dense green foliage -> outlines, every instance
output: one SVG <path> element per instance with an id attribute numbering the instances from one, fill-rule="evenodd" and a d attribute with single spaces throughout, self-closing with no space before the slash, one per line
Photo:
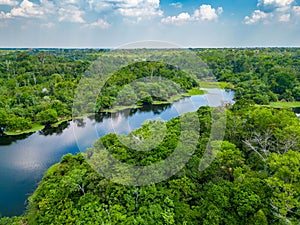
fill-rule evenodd
<path id="1" fill-rule="evenodd" d="M 206 62 L 213 73 L 219 81 L 226 81 L 234 84 L 236 92 L 236 99 L 244 98 L 253 100 L 258 104 L 266 104 L 280 100 L 285 101 L 300 101 L 300 60 L 299 56 L 300 52 L 299 48 L 260 48 L 258 49 L 213 49 L 197 51 L 197 54 Z"/>
<path id="2" fill-rule="evenodd" d="M 84 73 L 97 58 L 106 54 L 104 50 L 23 50 L 21 51 L 2 51 L 0 57 L 0 106 L 1 110 L 0 123 L 0 131 L 7 131 L 26 130 L 32 128 L 34 123 L 45 124 L 51 124 L 63 119 L 71 117 L 74 94 L 79 81 Z M 202 79 L 213 74 L 220 81 L 228 82 L 234 85 L 237 100 L 243 98 L 252 100 L 258 104 L 267 104 L 278 101 L 300 101 L 299 74 L 299 48 L 268 48 L 266 49 L 199 49 L 193 50 L 208 66 L 212 73 L 202 65 L 203 69 Z M 158 62 L 145 62 L 136 63 L 120 70 L 109 79 L 97 100 L 93 98 L 90 102 L 81 103 L 83 108 L 90 112 L 100 111 L 113 105 L 133 105 L 137 100 L 139 104 L 150 104 L 154 101 L 165 100 L 178 93 L 178 87 L 185 91 L 199 85 L 196 80 L 173 65 L 169 65 Z M 142 78 L 154 76 L 165 78 L 170 80 L 177 84 L 176 88 L 165 82 L 145 82 Z M 184 63 L 195 59 L 184 58 L 178 60 Z M 125 85 L 137 80 L 134 84 L 129 87 Z M 51 114 L 48 113 L 51 108 Z"/>
<path id="3" fill-rule="evenodd" d="M 27 224 L 26 219 L 21 217 L 14 217 L 8 218 L 10 217 L 3 217 L 5 218 L 0 218 L 0 224 L 3 225 L 16 225 Z"/>
<path id="4" fill-rule="evenodd" d="M 197 149 L 185 167 L 169 179 L 159 183 L 141 187 L 124 186 L 109 181 L 93 170 L 82 154 L 64 156 L 61 162 L 51 167 L 45 175 L 38 188 L 30 198 L 28 210 L 25 217 L 28 224 L 217 224 L 256 224 L 260 225 L 269 224 L 299 224 L 300 214 L 300 155 L 299 151 L 300 137 L 300 122 L 290 110 L 278 110 L 254 106 L 248 101 L 240 101 L 232 109 L 227 111 L 228 121 L 225 139 L 212 164 L 204 171 L 199 171 L 199 163 L 205 149 L 210 134 L 211 118 L 211 107 L 201 107 L 198 111 L 199 119 L 201 126 L 200 132 L 201 136 Z M 100 139 L 111 154 L 120 160 L 129 164 L 146 165 L 154 163 L 164 159 L 174 150 L 178 142 L 180 122 L 177 117 L 166 123 L 167 131 L 163 142 L 151 151 L 143 152 L 132 150 L 122 144 L 113 133 Z M 141 128 L 130 134 L 148 139 L 150 129 L 154 126 L 158 134 L 163 127 L 160 123 L 147 123 Z M 211 143 L 213 149 L 216 142 Z M 96 142 L 94 148 L 98 147 Z"/>
<path id="5" fill-rule="evenodd" d="M 128 139 L 111 134 L 101 138 L 86 154 L 67 155 L 62 158 L 61 162 L 51 167 L 29 200 L 28 208 L 23 217 L 5 218 L 0 219 L 0 224 L 156 224 L 164 224 L 265 225 L 269 224 L 280 225 L 287 224 L 298 225 L 300 220 L 300 121 L 290 109 L 275 109 L 256 105 L 279 101 L 300 101 L 299 49 L 201 49 L 195 51 L 208 65 L 219 81 L 229 82 L 234 85 L 237 102 L 227 112 L 227 125 L 225 137 L 215 159 L 208 168 L 203 171 L 198 169 L 209 139 L 212 120 L 211 116 L 212 108 L 202 106 L 198 111 L 200 127 L 200 137 L 196 150 L 184 168 L 170 178 L 160 183 L 137 187 L 116 184 L 95 172 L 87 161 L 86 156 L 90 161 L 102 142 L 111 154 L 119 160 L 128 164 L 145 166 L 162 161 L 171 154 L 178 143 L 180 132 L 180 121 L 178 117 L 166 122 L 166 134 L 160 144 L 150 151 L 137 151 L 124 145 Z M 29 129 L 36 123 L 48 125 L 71 115 L 74 92 L 83 73 L 97 56 L 104 53 L 95 50 L 63 51 L 13 51 L 0 55 L 0 130 L 18 130 Z M 151 62 L 140 62 L 124 68 L 110 78 L 96 102 L 86 102 L 82 106 L 92 111 L 110 107 L 114 104 L 121 105 L 143 104 L 150 104 L 156 100 L 163 100 L 175 94 L 180 88 L 186 91 L 195 87 L 199 84 L 185 73 L 169 65 Z M 164 132 L 162 122 L 153 123 L 149 122 L 129 135 L 147 140 L 150 130 L 155 131 L 158 137 Z M 155 74 L 159 77 L 167 78 L 177 83 L 178 87 L 163 82 L 156 84 L 146 81 L 134 83 L 131 87 L 126 85 L 137 79 L 143 79 L 150 74 Z M 211 142 L 212 149 L 220 142 Z M 111 166 L 111 171 L 123 169 Z"/>
<path id="6" fill-rule="evenodd" d="M 73 101 L 74 89 L 81 75 L 89 66 L 89 61 L 95 58 L 89 51 L 73 50 L 57 50 L 53 51 L 14 51 L 10 52 L 2 51 L 0 57 L 0 103 L 1 111 L 0 126 L 1 130 L 25 130 L 31 128 L 34 122 L 45 123 L 51 123 L 62 117 L 70 116 Z"/>
<path id="7" fill-rule="evenodd" d="M 134 105 L 138 100 L 140 104 L 150 104 L 154 101 L 161 101 L 168 100 L 170 97 L 198 86 L 197 81 L 184 72 L 177 69 L 174 66 L 165 64 L 160 62 L 137 62 L 122 69 L 109 78 L 101 92 L 101 96 L 98 100 L 98 109 L 110 107 L 114 103 L 118 105 Z M 105 99 L 110 99 L 110 101 L 106 103 Z"/>
<path id="8" fill-rule="evenodd" d="M 49 125 L 65 118 L 71 118 L 75 91 L 82 76 L 89 76 L 85 72 L 96 58 L 104 54 L 101 50 L 55 50 L 53 51 L 21 51 L 3 52 L 0 56 L 0 105 L 1 109 L 0 126 L 0 131 L 7 131 L 26 130 L 32 128 L 34 123 Z M 154 101 L 168 100 L 170 97 L 197 86 L 199 84 L 187 74 L 171 65 L 167 65 L 160 62 L 137 62 L 118 71 L 110 77 L 97 99 L 93 94 L 91 102 L 82 102 L 82 107 L 87 109 L 88 112 L 96 112 L 114 105 L 133 105 L 137 103 L 142 104 L 150 104 Z M 154 76 L 159 79 L 168 79 L 169 81 L 163 80 L 160 82 L 151 80 Z M 138 80 L 130 86 L 126 85 L 131 83 L 136 80 Z M 91 76 L 99 76 L 96 73 Z M 141 79 L 146 77 L 150 79 Z"/>

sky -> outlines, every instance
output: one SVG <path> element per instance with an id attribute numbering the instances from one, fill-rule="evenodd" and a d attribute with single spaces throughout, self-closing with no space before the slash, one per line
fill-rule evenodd
<path id="1" fill-rule="evenodd" d="M 171 43 L 180 47 L 259 47 L 300 46 L 300 0 L 273 0 L 154 0 L 26 0 L 0 0 L 0 47 L 47 47 L 70 48 L 115 48 L 131 43 L 153 40 L 164 43 Z"/>

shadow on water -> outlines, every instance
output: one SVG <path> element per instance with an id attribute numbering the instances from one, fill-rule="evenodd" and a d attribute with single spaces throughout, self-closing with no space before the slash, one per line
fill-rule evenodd
<path id="1" fill-rule="evenodd" d="M 42 130 L 38 132 L 41 135 L 45 136 L 54 135 L 54 134 L 57 135 L 62 134 L 65 129 L 69 127 L 70 123 L 71 122 L 67 121 L 65 122 L 64 122 L 60 124 L 56 127 L 47 126 Z"/>
<path id="2" fill-rule="evenodd" d="M 34 133 L 25 134 L 10 136 L 6 135 L 2 133 L 0 136 L 0 146 L 5 146 L 10 145 L 15 142 L 19 140 L 23 140 L 26 139 Z"/>
<path id="3" fill-rule="evenodd" d="M 293 112 L 297 113 L 295 114 L 300 114 L 300 107 L 295 107 L 297 108 L 292 108 Z"/>
<path id="4" fill-rule="evenodd" d="M 86 121 L 85 123 L 84 119 L 76 119 L 72 121 L 75 123 L 77 127 L 84 128 L 86 125 Z"/>
<path id="5" fill-rule="evenodd" d="M 153 120 L 157 119 L 168 120 L 184 113 L 196 110 L 201 106 L 207 105 L 207 98 L 210 96 L 193 96 L 181 100 L 172 104 L 156 105 L 146 105 L 142 108 L 130 109 L 123 110 L 115 113 L 99 113 L 94 116 L 61 123 L 57 128 L 48 127 L 41 131 L 34 133 L 15 136 L 0 136 L 0 200 L 0 215 L 7 216 L 19 215 L 24 212 L 26 199 L 28 198 L 28 194 L 32 193 L 45 172 L 52 165 L 60 161 L 62 156 L 69 153 L 74 154 L 89 147 L 100 137 L 111 132 L 126 134 L 139 127 L 147 120 Z M 232 101 L 234 93 L 229 93 L 223 92 L 225 100 Z M 220 99 L 215 93 L 211 93 L 211 98 L 218 98 L 214 101 L 217 105 L 221 105 Z"/>
<path id="6" fill-rule="evenodd" d="M 120 117 L 121 116 L 122 118 L 127 119 L 131 117 L 136 114 L 140 113 L 144 113 L 151 112 L 155 115 L 159 115 L 160 114 L 164 111 L 171 108 L 172 104 L 162 104 L 160 105 L 145 105 L 141 108 L 137 108 L 120 110 L 120 111 L 112 113 L 106 112 L 98 113 L 92 116 L 89 116 L 90 119 L 96 119 L 94 120 L 98 123 L 102 123 L 104 119 L 115 119 Z"/>
<path id="7" fill-rule="evenodd" d="M 146 105 L 142 107 L 144 108 L 129 109 L 125 109 L 115 113 L 98 113 L 93 116 L 89 116 L 88 118 L 93 119 L 98 123 L 102 123 L 104 119 L 114 119 L 119 117 L 120 115 L 121 117 L 127 119 L 135 114 L 143 112 L 153 112 L 154 115 L 158 115 L 160 114 L 167 109 L 171 108 L 172 104 L 164 104 L 162 105 Z M 38 130 L 38 134 L 45 136 L 58 135 L 63 133 L 65 129 L 69 127 L 70 125 L 70 121 L 67 121 L 60 124 L 56 127 L 46 126 L 43 130 L 39 131 Z M 0 146 L 5 146 L 10 145 L 15 142 L 17 141 L 26 139 L 34 133 L 23 134 L 11 136 L 1 133 L 0 136 Z M 76 119 L 72 121 L 79 127 L 83 128 L 86 126 L 86 122 L 82 119 Z"/>

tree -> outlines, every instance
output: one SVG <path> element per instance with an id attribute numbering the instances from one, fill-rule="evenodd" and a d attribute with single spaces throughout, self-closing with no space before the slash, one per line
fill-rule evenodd
<path id="1" fill-rule="evenodd" d="M 56 110 L 52 109 L 46 109 L 46 110 L 39 112 L 36 116 L 37 121 L 41 123 L 42 124 L 47 125 L 52 124 L 56 122 L 57 122 L 57 118 L 58 116 Z"/>
<path id="2" fill-rule="evenodd" d="M 23 118 L 25 117 L 21 117 L 11 116 L 7 121 L 7 130 L 11 131 L 15 131 L 19 130 L 19 131 L 28 129 L 32 128 L 32 124 L 29 119 Z"/>
<path id="3" fill-rule="evenodd" d="M 0 110 L 0 133 L 4 131 L 5 130 L 7 125 L 8 115 L 5 110 L 1 109 Z"/>
<path id="4" fill-rule="evenodd" d="M 273 192 L 271 200 L 272 211 L 273 211 L 275 216 L 282 220 L 288 220 L 292 222 L 293 218 L 300 220 L 300 216 L 299 212 L 300 208 L 300 173 L 299 169 L 300 161 L 300 153 L 293 151 L 288 151 L 286 154 L 282 155 L 276 153 L 272 153 L 268 159 L 267 162 L 268 167 L 270 176 L 267 178 L 267 182 L 270 186 Z"/>

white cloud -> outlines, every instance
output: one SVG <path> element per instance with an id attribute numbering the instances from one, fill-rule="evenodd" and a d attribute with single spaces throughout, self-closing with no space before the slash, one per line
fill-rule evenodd
<path id="1" fill-rule="evenodd" d="M 221 14 L 223 12 L 223 8 L 221 7 L 220 6 L 217 10 L 211 7 L 213 6 L 204 4 L 199 7 L 199 9 L 195 10 L 194 15 L 193 13 L 193 18 L 196 20 L 202 20 L 200 21 L 208 20 L 206 21 L 217 20 L 218 18 L 218 14 Z"/>
<path id="2" fill-rule="evenodd" d="M 82 28 L 95 28 L 106 29 L 110 27 L 110 24 L 106 21 L 102 19 L 98 19 L 98 21 L 88 24 L 83 25 Z"/>
<path id="3" fill-rule="evenodd" d="M 169 16 L 165 18 L 164 18 L 160 21 L 164 24 L 173 24 L 180 25 L 185 23 L 189 21 L 210 21 L 217 20 L 219 15 L 222 14 L 223 10 L 223 8 L 222 7 L 218 7 L 217 9 L 211 7 L 213 6 L 209 5 L 204 4 L 199 7 L 199 9 L 195 10 L 192 16 L 191 14 L 184 12 L 185 13 L 181 13 L 177 16 Z"/>
<path id="4" fill-rule="evenodd" d="M 95 10 L 97 12 L 102 12 L 108 10 L 113 10 L 113 4 L 112 4 L 108 2 L 100 1 L 88 0 L 89 7 L 91 10 Z"/>
<path id="5" fill-rule="evenodd" d="M 294 6 L 292 9 L 293 13 L 297 16 L 300 16 L 300 6 Z"/>
<path id="6" fill-rule="evenodd" d="M 0 5 L 14 6 L 18 5 L 18 1 L 16 0 L 0 0 Z"/>
<path id="7" fill-rule="evenodd" d="M 160 0 L 53 0 L 55 1 L 47 0 L 23 0 L 19 5 L 17 0 L 0 0 L 0 4 L 11 5 L 13 7 L 9 13 L 1 12 L 0 18 L 10 18 L 17 17 L 46 19 L 57 20 L 61 22 L 64 21 L 78 23 L 85 23 L 84 15 L 86 10 L 88 11 L 101 12 L 107 11 L 110 15 L 114 15 L 118 14 L 124 16 L 123 21 L 127 18 L 131 20 L 138 21 L 145 19 L 149 19 L 163 16 L 163 12 L 160 8 Z"/>
<path id="8" fill-rule="evenodd" d="M 80 10 L 78 7 L 71 5 L 67 6 L 69 7 L 60 8 L 58 11 L 58 16 L 59 16 L 58 20 L 61 22 L 70 22 L 79 23 L 83 23 L 86 21 L 81 17 L 84 15 L 84 11 Z"/>
<path id="9" fill-rule="evenodd" d="M 76 0 L 64 0 L 64 3 L 67 4 L 75 4 L 79 2 Z"/>
<path id="10" fill-rule="evenodd" d="M 148 17 L 152 18 L 158 16 L 162 16 L 163 14 L 164 13 L 160 10 L 155 10 L 152 8 L 122 8 L 118 9 L 119 13 L 124 16 L 135 17 Z"/>
<path id="11" fill-rule="evenodd" d="M 282 14 L 284 15 L 280 15 L 278 20 L 281 22 L 289 22 L 290 20 L 290 14 Z"/>
<path id="12" fill-rule="evenodd" d="M 273 16 L 272 15 L 271 13 L 266 13 L 262 11 L 258 10 L 256 10 L 252 13 L 252 17 L 246 16 L 244 20 L 246 24 L 250 25 L 253 24 L 257 23 L 261 21 L 263 21 L 268 18 Z"/>
<path id="13" fill-rule="evenodd" d="M 2 11 L 0 11 L 0 19 L 6 19 L 11 18 L 11 14 L 10 13 L 6 13 Z"/>
<path id="14" fill-rule="evenodd" d="M 10 13 L 12 16 L 17 17 L 24 17 L 37 18 L 41 18 L 44 14 L 44 13 L 41 7 L 38 5 L 34 3 L 27 0 L 23 0 L 19 6 L 20 7 L 14 8 L 12 9 Z"/>
<path id="15" fill-rule="evenodd" d="M 163 12 L 159 9 L 159 0 L 124 0 L 117 4 L 118 9 L 117 10 L 120 14 L 124 16 L 135 17 L 148 17 L 152 18 L 158 16 L 162 16 Z"/>
<path id="16" fill-rule="evenodd" d="M 88 0 L 89 8 L 94 10 L 98 12 L 109 11 L 113 11 L 123 16 L 128 17 L 152 18 L 154 17 L 161 16 L 163 15 L 163 11 L 159 9 L 160 5 L 160 1 L 158 0 L 104 0 L 100 1 L 94 0 Z"/>
<path id="17" fill-rule="evenodd" d="M 295 22 L 292 18 L 292 14 L 296 15 L 296 16 L 300 15 L 300 6 L 292 6 L 295 4 L 295 0 L 258 0 L 258 4 L 256 5 L 260 8 L 253 12 L 251 17 L 247 16 L 243 19 L 246 24 L 254 24 L 259 22 L 263 22 L 264 24 L 280 22 L 286 22 L 284 23 L 292 22 L 290 23 Z M 272 18 L 272 20 L 269 19 Z"/>
<path id="18" fill-rule="evenodd" d="M 171 3 L 170 6 L 172 6 L 176 8 L 182 8 L 183 6 L 184 5 L 180 2 L 173 2 L 175 3 Z"/>
<path id="19" fill-rule="evenodd" d="M 114 2 L 118 2 L 120 3 L 116 5 L 123 8 L 140 8 L 142 6 L 150 6 L 154 8 L 158 8 L 160 3 L 160 1 L 158 0 L 118 0 Z"/>
<path id="20" fill-rule="evenodd" d="M 32 2 L 29 0 L 23 0 L 19 6 L 12 8 L 10 12 L 6 14 L 2 12 L 0 15 L 0 18 L 10 18 L 17 17 L 45 19 L 46 18 L 51 18 L 55 19 L 59 21 L 66 21 L 79 23 L 83 23 L 85 22 L 83 18 L 84 12 L 77 7 L 71 4 L 75 2 L 74 0 L 70 0 L 59 2 L 60 1 L 55 2 L 47 0 L 39 0 L 39 4 Z M 42 27 L 49 27 L 53 24 L 49 22 L 50 23 L 45 23 L 40 26 Z M 68 2 L 70 4 L 65 4 Z"/>
<path id="21" fill-rule="evenodd" d="M 258 6 L 266 6 L 281 7 L 285 7 L 290 6 L 293 2 L 294 4 L 295 0 L 259 0 L 258 2 Z"/>
<path id="22" fill-rule="evenodd" d="M 169 16 L 165 18 L 164 18 L 160 21 L 164 24 L 173 24 L 180 25 L 186 22 L 191 20 L 191 17 L 189 13 L 181 13 L 177 16 Z"/>
<path id="23" fill-rule="evenodd" d="M 44 14 L 46 14 L 47 15 L 56 13 L 56 9 L 57 10 L 55 5 L 52 1 L 44 0 L 40 0 L 42 11 L 43 9 Z"/>

